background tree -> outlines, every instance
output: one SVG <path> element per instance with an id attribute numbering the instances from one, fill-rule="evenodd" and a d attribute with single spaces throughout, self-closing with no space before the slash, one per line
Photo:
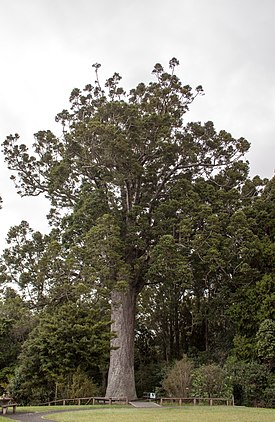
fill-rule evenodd
<path id="1" fill-rule="evenodd" d="M 78 301 L 77 303 L 66 303 L 53 310 L 44 311 L 39 319 L 39 323 L 33 330 L 22 348 L 22 352 L 19 357 L 19 364 L 11 388 L 13 394 L 17 399 L 26 403 L 33 402 L 41 403 L 56 398 L 56 388 L 63 397 L 67 397 L 75 392 L 80 378 L 84 379 L 87 386 L 87 376 L 90 380 L 91 394 L 97 389 L 94 383 L 98 383 L 98 388 L 103 387 L 102 370 L 107 367 L 110 334 L 109 329 L 110 322 L 105 319 L 101 311 L 90 303 Z"/>
<path id="2" fill-rule="evenodd" d="M 30 307 L 37 308 L 44 306 L 46 293 L 49 288 L 49 278 L 45 266 L 45 255 L 46 246 L 49 242 L 49 236 L 44 236 L 38 232 L 34 232 L 26 221 L 22 221 L 19 225 L 10 228 L 7 237 L 7 244 L 10 246 L 4 250 L 1 262 L 1 281 L 4 283 L 15 283 L 20 290 L 22 297 L 28 301 Z"/>
<path id="3" fill-rule="evenodd" d="M 257 359 L 256 341 L 256 336 L 261 324 L 266 320 L 270 319 L 274 319 L 275 290 L 274 277 L 275 248 L 274 225 L 274 178 L 269 181 L 265 181 L 266 186 L 256 195 L 251 203 L 244 208 L 243 215 L 250 232 L 252 232 L 255 239 L 253 243 L 246 245 L 246 258 L 243 265 L 245 272 L 243 277 L 237 281 L 234 294 L 230 309 L 230 318 L 234 324 L 235 338 L 235 353 L 241 360 Z"/>
<path id="4" fill-rule="evenodd" d="M 243 211 L 244 204 L 255 195 L 254 189 L 249 195 L 245 193 L 247 181 L 247 167 L 240 162 L 230 169 L 226 169 L 208 180 L 199 178 L 192 182 L 185 180 L 177 190 L 171 193 L 174 199 L 159 206 L 157 211 L 158 229 L 172 233 L 160 237 L 160 241 L 152 248 L 150 268 L 147 273 L 147 282 L 140 298 L 138 311 L 143 322 L 152 333 L 156 343 L 163 352 L 159 358 L 169 361 L 185 352 L 197 358 L 204 353 L 204 364 L 209 359 L 215 358 L 217 362 L 222 363 L 226 360 L 233 341 L 235 320 L 231 316 L 232 304 L 238 305 L 236 293 L 238 287 L 244 291 L 255 276 L 255 270 L 252 266 L 259 249 L 259 239 L 252 231 L 250 224 Z"/>
<path id="5" fill-rule="evenodd" d="M 0 385 L 3 390 L 7 390 L 11 377 L 12 379 L 17 362 L 17 357 L 20 352 L 22 345 L 27 338 L 29 333 L 35 325 L 36 318 L 31 313 L 28 307 L 17 293 L 13 289 L 6 287 L 3 292 L 0 299 L 0 332 L 1 336 L 0 353 Z"/>

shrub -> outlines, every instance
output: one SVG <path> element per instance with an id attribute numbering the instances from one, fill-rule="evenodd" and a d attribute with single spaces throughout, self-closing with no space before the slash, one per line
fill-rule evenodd
<path id="1" fill-rule="evenodd" d="M 192 381 L 194 365 L 192 361 L 185 355 L 184 355 L 182 359 L 174 364 L 174 365 L 167 374 L 167 375 L 163 382 L 162 386 L 169 396 L 174 397 L 188 397 L 192 387 Z"/>
<path id="2" fill-rule="evenodd" d="M 224 369 L 218 365 L 214 364 L 210 364 L 208 365 L 204 365 L 199 368 L 195 370 L 193 380 L 193 395 L 201 397 L 230 397 L 232 393 L 232 389 L 230 385 L 229 379 Z"/>
<path id="3" fill-rule="evenodd" d="M 98 395 L 98 388 L 91 378 L 84 372 L 79 368 L 78 368 L 76 372 L 73 374 L 72 378 L 72 382 L 69 388 L 68 397 L 69 398 L 90 397 Z"/>
<path id="4" fill-rule="evenodd" d="M 249 406 L 270 406 L 270 404 L 274 398 L 274 378 L 266 365 L 258 363 L 254 361 L 246 362 L 230 358 L 227 363 L 228 370 L 231 375 L 232 383 L 234 390 L 235 404 Z"/>

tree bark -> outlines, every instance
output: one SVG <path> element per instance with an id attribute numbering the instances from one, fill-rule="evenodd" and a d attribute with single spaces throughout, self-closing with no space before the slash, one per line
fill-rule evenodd
<path id="1" fill-rule="evenodd" d="M 112 292 L 111 301 L 111 313 L 112 321 L 111 330 L 114 332 L 115 336 L 111 341 L 111 349 L 107 388 L 106 393 L 106 397 L 113 397 L 128 398 L 128 400 L 133 400 L 137 398 L 135 386 L 134 369 L 134 333 L 136 306 L 136 294 L 135 289 L 129 286 L 126 291 L 116 291 Z"/>

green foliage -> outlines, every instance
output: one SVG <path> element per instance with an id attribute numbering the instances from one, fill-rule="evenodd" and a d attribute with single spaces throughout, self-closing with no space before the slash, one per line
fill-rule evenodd
<path id="1" fill-rule="evenodd" d="M 97 396 L 99 391 L 98 387 L 89 376 L 78 367 L 76 371 L 72 375 L 70 384 L 64 386 L 62 392 L 62 385 L 58 384 L 59 393 L 59 397 L 75 398 L 84 397 L 90 397 Z"/>
<path id="2" fill-rule="evenodd" d="M 247 362 L 234 359 L 229 359 L 227 363 L 227 370 L 230 375 L 236 404 L 250 406 L 268 406 L 272 407 L 272 399 L 274 399 L 274 389 L 272 395 L 271 391 L 274 386 L 274 374 L 271 373 L 265 365 L 253 361 Z"/>
<path id="3" fill-rule="evenodd" d="M 201 397 L 222 397 L 227 398 L 231 397 L 232 393 L 232 388 L 230 384 L 229 379 L 224 369 L 216 364 L 211 364 L 207 365 L 204 365 L 196 369 L 194 373 L 193 383 L 193 387 L 192 391 L 194 396 Z"/>
<path id="4" fill-rule="evenodd" d="M 257 342 L 256 346 L 258 355 L 262 361 L 268 364 L 271 369 L 275 366 L 275 320 L 265 319 L 261 324 L 257 333 L 256 338 Z"/>
<path id="5" fill-rule="evenodd" d="M 175 364 L 168 371 L 162 385 L 163 388 L 170 397 L 212 397 L 229 398 L 232 394 L 232 387 L 228 376 L 225 370 L 217 364 L 202 365 L 196 368 L 194 366 L 194 362 L 185 355 L 181 360 L 175 362 Z"/>
<path id="6" fill-rule="evenodd" d="M 258 312 L 257 313 L 259 320 L 262 321 L 266 319 L 275 319 L 275 281 L 275 277 L 272 273 L 270 274 L 265 274 L 256 284 L 256 293 L 259 300 Z"/>
<path id="7" fill-rule="evenodd" d="M 176 284 L 183 283 L 183 281 L 187 284 L 190 277 L 190 269 L 188 266 L 188 262 L 183 258 L 185 258 L 181 251 L 182 246 L 176 243 L 175 238 L 171 235 L 163 235 L 159 240 L 155 247 L 152 249 L 151 256 L 152 261 L 149 269 L 147 274 L 149 281 L 153 279 L 155 283 L 158 279 L 161 282 L 171 280 Z"/>
<path id="8" fill-rule="evenodd" d="M 8 390 L 9 388 L 9 382 L 17 362 L 17 357 L 20 352 L 21 348 L 29 333 L 35 324 L 35 319 L 29 310 L 28 307 L 16 292 L 10 288 L 6 288 L 0 300 L 0 333 L 1 337 L 0 350 L 0 384 L 3 389 Z"/>
<path id="9" fill-rule="evenodd" d="M 13 381 L 12 390 L 14 395 L 25 402 L 43 401 L 54 397 L 56 383 L 63 384 L 68 382 L 76 368 L 93 376 L 100 382 L 100 369 L 106 367 L 109 354 L 109 322 L 103 319 L 96 309 L 91 309 L 90 305 L 81 302 L 64 304 L 55 309 L 54 313 L 45 312 L 40 316 L 38 325 L 31 333 L 28 339 L 24 344 L 15 377 Z"/>
<path id="10" fill-rule="evenodd" d="M 87 258 L 87 262 L 85 262 L 87 271 L 91 270 L 88 275 L 95 280 L 99 279 L 102 286 L 110 290 L 115 289 L 119 290 L 127 287 L 129 279 L 130 269 L 123 259 L 123 243 L 120 236 L 120 229 L 112 216 L 108 214 L 104 214 L 103 216 L 98 218 L 95 224 L 87 233 L 84 240 L 84 250 Z"/>
<path id="11" fill-rule="evenodd" d="M 252 358 L 256 357 L 255 345 L 253 340 L 254 339 L 249 337 L 240 335 L 241 334 L 237 334 L 234 338 L 233 343 L 234 347 L 233 352 L 235 356 L 239 359 L 244 361 L 248 361 Z"/>
<path id="12" fill-rule="evenodd" d="M 2 271 L 2 281 L 6 283 L 16 283 L 22 294 L 24 299 L 28 301 L 30 307 L 38 309 L 45 305 L 45 296 L 50 286 L 52 280 L 53 272 L 59 271 L 57 256 L 58 252 L 56 243 L 48 235 L 44 235 L 31 229 L 29 225 L 26 221 L 22 221 L 18 226 L 11 227 L 8 233 L 7 240 L 9 247 L 4 250 L 2 258 L 1 273 Z"/>
<path id="13" fill-rule="evenodd" d="M 259 191 L 250 204 L 245 210 L 246 219 L 250 229 L 257 238 L 256 242 L 248 248 L 248 253 L 250 270 L 247 274 L 247 278 L 246 283 L 236 289 L 230 309 L 231 318 L 235 326 L 234 352 L 240 359 L 249 360 L 259 358 L 264 359 L 263 350 L 260 346 L 261 351 L 257 350 L 260 345 L 256 336 L 265 320 L 274 320 L 274 301 L 275 295 L 274 272 L 274 239 L 275 218 L 274 211 L 274 185 L 275 177 L 269 181 L 265 181 L 264 188 Z M 264 332 L 262 332 L 260 343 L 264 341 Z M 272 359 L 268 362 L 272 366 Z"/>

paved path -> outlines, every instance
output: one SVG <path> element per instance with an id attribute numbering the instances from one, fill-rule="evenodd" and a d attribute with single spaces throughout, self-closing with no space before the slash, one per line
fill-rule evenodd
<path id="1" fill-rule="evenodd" d="M 5 416 L 18 422 L 55 422 L 55 421 L 48 419 L 44 419 L 43 416 L 44 416 L 55 413 L 78 411 L 83 410 L 83 408 L 81 409 L 75 409 L 67 410 L 69 409 L 63 410 L 53 410 L 39 413 L 35 412 L 36 413 L 16 412 L 15 414 L 9 413 L 5 415 Z M 1 416 L 0 418 L 0 422 L 1 422 Z M 88 410 L 92 410 L 94 409 L 90 409 Z"/>
<path id="2" fill-rule="evenodd" d="M 18 412 L 15 414 L 8 414 L 4 415 L 10 419 L 13 419 L 17 421 L 24 422 L 45 422 L 45 419 L 42 419 L 41 415 L 45 415 L 49 412 L 37 413 L 22 413 Z M 1 418 L 0 421 L 1 422 Z"/>
<path id="3" fill-rule="evenodd" d="M 132 401 L 134 402 L 129 402 L 129 404 L 137 408 L 156 408 L 156 407 L 160 408 L 161 406 L 158 404 L 154 402 L 136 401 Z"/>

